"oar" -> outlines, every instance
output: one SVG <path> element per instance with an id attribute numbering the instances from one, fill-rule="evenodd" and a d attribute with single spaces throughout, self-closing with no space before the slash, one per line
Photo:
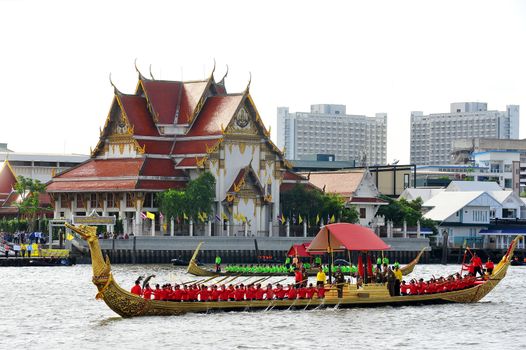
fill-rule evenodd
<path id="1" fill-rule="evenodd" d="M 288 277 L 281 279 L 278 281 L 273 283 L 273 284 L 277 284 L 281 282 L 286 280 Z"/>
<path id="2" fill-rule="evenodd" d="M 231 279 L 225 282 L 225 284 L 229 283 L 228 284 L 232 282 L 236 279 L 240 277 L 242 275 L 237 275 L 235 276 Z"/>
<path id="3" fill-rule="evenodd" d="M 231 276 L 227 276 L 215 282 L 215 284 L 218 284 L 222 282 L 228 278 L 232 277 Z"/>

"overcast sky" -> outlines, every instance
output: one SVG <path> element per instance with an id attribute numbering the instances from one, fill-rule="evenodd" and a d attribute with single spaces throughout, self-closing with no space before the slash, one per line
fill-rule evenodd
<path id="1" fill-rule="evenodd" d="M 526 115 L 526 1 L 299 1 L 42 1 L 0 0 L 0 64 L 2 80 L 0 87 L 0 142 L 8 142 L 9 148 L 21 152 L 86 153 L 97 144 L 99 131 L 108 113 L 113 93 L 107 77 L 111 71 L 115 84 L 124 92 L 133 92 L 137 82 L 134 60 L 146 76 L 150 63 L 155 78 L 179 80 L 201 79 L 209 74 L 215 57 L 217 62 L 216 79 L 221 79 L 227 63 L 231 69 L 226 83 L 229 92 L 243 91 L 252 72 L 251 94 L 266 125 L 272 127 L 272 137 L 276 141 L 276 107 L 289 106 L 291 111 L 310 111 L 310 104 L 327 103 L 347 104 L 347 113 L 373 115 L 377 112 L 388 112 L 388 162 L 398 158 L 403 163 L 409 161 L 409 118 L 411 110 L 421 110 L 425 113 L 448 112 L 450 101 L 487 101 L 489 109 L 505 110 L 505 104 L 519 104 Z M 525 137 L 526 119 L 521 115 L 521 138 Z"/>

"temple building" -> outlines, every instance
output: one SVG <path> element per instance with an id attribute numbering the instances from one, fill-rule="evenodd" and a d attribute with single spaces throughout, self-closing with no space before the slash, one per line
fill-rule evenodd
<path id="1" fill-rule="evenodd" d="M 139 235 L 154 233 L 159 235 L 170 231 L 170 218 L 155 215 L 155 230 L 149 230 L 143 222 L 144 212 L 159 213 L 155 194 L 172 188 L 180 189 L 206 169 L 216 178 L 216 194 L 213 216 L 209 218 L 209 234 L 222 236 L 243 234 L 256 236 L 273 235 L 272 227 L 278 225 L 280 187 L 290 166 L 281 152 L 270 139 L 270 131 L 265 128 L 249 91 L 250 83 L 242 93 L 227 93 L 223 78 L 216 83 L 213 70 L 208 79 L 196 81 L 169 81 L 146 78 L 137 70 L 139 78 L 134 94 L 126 94 L 115 88 L 113 100 L 97 144 L 87 161 L 55 176 L 47 185 L 47 192 L 53 197 L 55 218 L 69 218 L 95 213 L 102 216 L 114 216 L 123 220 L 124 232 Z"/>

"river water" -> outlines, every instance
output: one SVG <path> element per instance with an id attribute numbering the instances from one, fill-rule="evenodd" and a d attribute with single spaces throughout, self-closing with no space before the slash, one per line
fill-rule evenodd
<path id="1" fill-rule="evenodd" d="M 478 303 L 401 307 L 384 307 L 360 309 L 330 309 L 306 311 L 232 312 L 208 314 L 191 314 L 180 316 L 124 319 L 115 314 L 101 301 L 95 301 L 96 288 L 91 282 L 91 265 L 79 265 L 71 267 L 36 267 L 0 268 L 2 278 L 0 306 L 0 349 L 162 349 L 329 349 L 447 349 L 470 348 L 497 349 L 526 349 L 526 267 L 510 267 L 508 275 L 491 293 Z M 111 267 L 116 279 L 123 288 L 130 288 L 138 275 L 157 274 L 153 282 L 187 281 L 193 278 L 184 274 L 184 269 L 165 265 L 116 265 Z M 459 270 L 459 266 L 418 265 L 413 273 L 412 277 L 425 277 L 445 275 Z"/>

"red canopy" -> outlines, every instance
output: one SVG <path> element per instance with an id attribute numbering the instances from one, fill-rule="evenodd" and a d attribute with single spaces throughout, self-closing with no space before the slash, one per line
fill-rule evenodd
<path id="1" fill-rule="evenodd" d="M 311 244 L 309 243 L 303 243 L 301 244 L 294 244 L 289 250 L 287 254 L 287 256 L 310 257 L 312 255 L 307 252 L 307 247 Z"/>
<path id="2" fill-rule="evenodd" d="M 307 250 L 310 244 L 309 242 L 305 243 L 299 244 L 294 244 L 289 250 L 287 253 L 287 256 L 291 256 L 306 257 L 312 257 L 312 255 L 318 255 L 323 253 L 317 252 L 308 252 Z"/>
<path id="3" fill-rule="evenodd" d="M 347 223 L 334 223 L 322 227 L 307 249 L 308 253 L 318 252 L 339 251 L 349 250 L 354 251 L 376 251 L 389 250 L 390 246 L 381 239 L 370 229 L 359 225 Z"/>

